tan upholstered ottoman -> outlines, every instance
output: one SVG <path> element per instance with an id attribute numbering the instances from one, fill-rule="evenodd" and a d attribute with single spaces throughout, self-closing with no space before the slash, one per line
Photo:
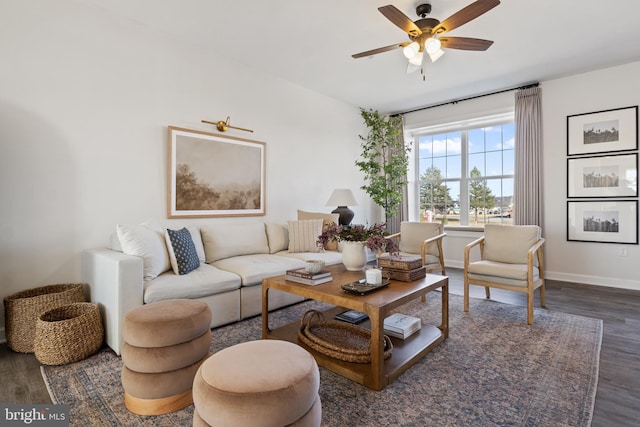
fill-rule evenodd
<path id="1" fill-rule="evenodd" d="M 314 358 L 301 347 L 285 341 L 273 340 L 260 340 L 243 343 L 224 349 L 210 357 L 201 365 L 196 374 L 193 385 L 194 415 L 193 426 L 274 427 L 293 426 L 304 427 L 317 427 L 321 425 L 321 405 L 318 393 L 320 382 L 318 367 Z"/>
<path id="2" fill-rule="evenodd" d="M 194 300 L 181 299 L 162 301 L 144 305 L 132 310 L 125 315 L 122 325 L 123 346 L 122 351 L 123 368 L 121 378 L 124 391 L 124 403 L 128 410 L 140 415 L 159 415 L 175 411 L 190 405 L 193 401 L 191 389 L 196 371 L 208 356 L 211 342 L 211 311 L 206 303 Z"/>

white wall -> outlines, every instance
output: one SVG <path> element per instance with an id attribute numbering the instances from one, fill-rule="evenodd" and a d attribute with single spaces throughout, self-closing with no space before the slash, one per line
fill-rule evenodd
<path id="1" fill-rule="evenodd" d="M 370 222 L 375 211 L 360 188 L 362 181 L 353 164 L 360 152 L 359 134 L 364 131 L 358 109 L 198 49 L 173 43 L 133 22 L 119 20 L 98 9 L 68 0 L 52 2 L 45 0 L 9 0 L 0 6 L 0 127 L 2 138 L 0 153 L 0 296 L 4 297 L 17 291 L 54 283 L 81 281 L 80 260 L 82 249 L 106 245 L 117 223 L 136 224 L 148 219 L 166 222 L 167 125 L 216 132 L 214 127 L 200 123 L 201 119 L 216 121 L 230 116 L 234 125 L 255 129 L 255 134 L 229 130 L 228 134 L 266 142 L 266 216 L 184 220 L 179 222 L 228 221 L 277 221 L 295 219 L 297 209 L 331 211 L 325 204 L 333 188 L 352 188 L 361 204 L 352 208 L 356 213 L 355 222 Z"/>
<path id="2" fill-rule="evenodd" d="M 640 258 L 640 247 L 636 245 L 625 245 L 600 243 L 570 242 L 566 240 L 567 213 L 566 208 L 566 158 L 566 116 L 571 115 L 632 106 L 640 104 L 640 86 L 636 82 L 640 72 L 640 61 L 629 64 L 545 82 L 542 84 L 544 152 L 544 206 L 545 236 L 548 240 L 546 247 L 546 266 L 550 278 L 566 281 L 573 281 L 590 284 L 635 289 L 640 289 L 640 280 L 638 274 L 638 262 Z M 624 257 L 619 256 L 619 249 L 623 246 L 628 249 L 628 255 Z"/>
<path id="3" fill-rule="evenodd" d="M 640 71 L 640 61 L 629 64 L 548 81 L 541 82 L 542 92 L 543 127 L 544 235 L 547 240 L 545 247 L 546 274 L 549 279 L 632 289 L 640 289 L 637 266 L 640 255 L 640 246 L 628 245 L 582 242 L 570 242 L 566 240 L 566 227 L 567 221 L 566 198 L 566 116 L 571 115 L 631 106 L 640 104 L 640 85 L 635 84 Z M 514 92 L 509 92 L 506 99 L 504 93 L 410 114 L 405 117 L 405 123 L 411 128 L 464 119 L 482 114 L 504 112 L 505 103 L 513 103 Z M 447 237 L 444 241 L 446 264 L 455 267 L 462 267 L 464 246 L 479 236 L 482 232 L 458 231 L 449 227 Z M 627 248 L 628 255 L 624 258 L 618 254 L 621 247 Z"/>

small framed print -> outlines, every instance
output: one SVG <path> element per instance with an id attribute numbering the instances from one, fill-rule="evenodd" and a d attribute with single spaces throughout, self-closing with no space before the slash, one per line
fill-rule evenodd
<path id="1" fill-rule="evenodd" d="M 572 158 L 567 158 L 567 198 L 574 198 L 638 197 L 637 181 L 638 153 L 626 154 Z"/>
<path id="2" fill-rule="evenodd" d="M 629 107 L 567 116 L 567 155 L 571 156 L 584 154 L 636 150 L 638 146 L 638 106 Z"/>
<path id="3" fill-rule="evenodd" d="M 608 200 L 606 201 L 567 201 L 567 241 L 573 241 L 627 244 L 638 244 L 638 200 Z"/>

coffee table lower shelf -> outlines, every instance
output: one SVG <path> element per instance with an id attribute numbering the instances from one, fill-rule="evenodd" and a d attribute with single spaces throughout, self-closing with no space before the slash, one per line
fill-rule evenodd
<path id="1" fill-rule="evenodd" d="M 445 339 L 445 335 L 438 327 L 431 325 L 423 325 L 420 330 L 404 340 L 392 337 L 393 349 L 391 357 L 384 361 L 384 384 L 388 385 Z M 367 387 L 376 389 L 371 374 L 371 363 L 354 363 L 343 361 L 327 356 L 312 349 L 298 340 L 298 331 L 300 327 L 300 320 L 274 329 L 264 338 L 285 340 L 300 345 L 311 353 L 319 365 Z M 339 307 L 335 307 L 324 312 L 325 319 L 330 320 L 337 314 L 346 309 Z M 369 329 L 369 322 L 366 321 L 358 325 Z"/>

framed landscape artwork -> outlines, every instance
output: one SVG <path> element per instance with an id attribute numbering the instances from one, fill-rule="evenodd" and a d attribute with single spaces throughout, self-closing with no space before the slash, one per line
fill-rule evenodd
<path id="1" fill-rule="evenodd" d="M 574 158 L 567 158 L 567 194 L 569 198 L 576 198 L 634 197 L 638 197 L 637 179 L 638 153 Z"/>
<path id="2" fill-rule="evenodd" d="M 638 200 L 608 200 L 606 201 L 567 201 L 567 241 L 573 241 L 628 244 L 638 244 Z"/>
<path id="3" fill-rule="evenodd" d="M 638 149 L 638 106 L 629 107 L 575 115 L 567 116 L 567 156 L 586 154 L 621 151 Z"/>
<path id="4" fill-rule="evenodd" d="M 237 216 L 252 216 L 265 215 L 265 152 L 266 144 L 262 142 L 169 126 L 168 185 L 168 217 L 173 218 Z"/>

